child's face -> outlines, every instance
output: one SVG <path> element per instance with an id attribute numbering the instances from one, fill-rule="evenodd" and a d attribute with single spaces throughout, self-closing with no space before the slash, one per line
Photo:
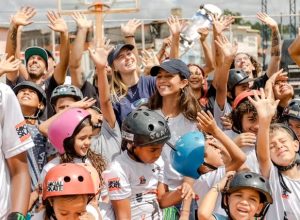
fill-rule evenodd
<path id="1" fill-rule="evenodd" d="M 73 197 L 54 197 L 52 200 L 52 205 L 56 216 L 58 220 L 76 220 L 80 219 L 80 216 L 84 215 L 86 212 L 86 207 L 88 200 L 87 196 L 77 196 Z"/>
<path id="2" fill-rule="evenodd" d="M 66 108 L 67 108 L 73 103 L 77 101 L 72 97 L 61 97 L 59 98 L 58 98 L 56 103 L 55 106 L 55 111 L 56 113 L 60 112 Z"/>
<path id="3" fill-rule="evenodd" d="M 259 125 L 257 115 L 252 112 L 248 112 L 250 113 L 245 113 L 242 117 L 242 131 L 243 133 L 247 132 L 251 132 L 252 133 L 257 134 Z"/>
<path id="4" fill-rule="evenodd" d="M 145 163 L 149 164 L 153 163 L 160 157 L 162 150 L 162 148 L 164 144 L 155 144 L 157 145 L 152 145 L 140 147 L 136 147 L 134 152 L 139 158 L 141 160 Z"/>
<path id="5" fill-rule="evenodd" d="M 79 156 L 84 156 L 86 155 L 89 148 L 90 148 L 92 135 L 92 126 L 86 126 L 81 129 L 81 130 L 75 137 L 75 144 L 74 148 L 76 152 Z"/>
<path id="6" fill-rule="evenodd" d="M 245 82 L 247 83 L 244 83 L 237 85 L 234 87 L 235 97 L 236 97 L 243 92 L 246 91 L 250 90 L 249 86 L 250 88 L 249 82 Z"/>
<path id="7" fill-rule="evenodd" d="M 205 162 L 216 167 L 218 167 L 224 165 L 222 157 L 221 151 L 217 144 L 217 140 L 213 137 L 209 135 L 209 136 L 206 137 L 205 146 Z"/>
<path id="8" fill-rule="evenodd" d="M 290 134 L 287 133 L 284 128 L 273 131 L 273 132 L 270 133 L 270 155 L 273 162 L 278 165 L 283 166 L 287 166 L 291 164 L 294 161 L 295 155 L 299 148 L 299 143 L 298 141 L 294 141 Z"/>
<path id="9" fill-rule="evenodd" d="M 38 107 L 40 103 L 39 98 L 36 92 L 36 91 L 33 90 L 29 88 L 24 88 L 19 91 L 17 95 L 18 100 L 22 108 L 23 107 L 27 107 L 38 108 Z"/>
<path id="10" fill-rule="evenodd" d="M 263 207 L 263 205 L 260 201 L 260 196 L 259 194 L 256 190 L 252 189 L 246 188 L 244 189 L 240 189 L 230 194 L 228 200 L 229 207 L 230 213 L 233 219 L 238 220 L 246 220 L 253 219 L 254 215 L 260 213 Z"/>
<path id="11" fill-rule="evenodd" d="M 289 84 L 287 80 L 280 80 L 276 81 L 274 86 L 273 87 L 273 88 L 275 99 L 283 100 L 285 99 L 289 99 L 293 97 L 294 93 L 293 87 Z"/>
<path id="12" fill-rule="evenodd" d="M 288 122 L 288 126 L 295 132 L 299 140 L 300 140 L 300 120 L 292 118 L 289 118 Z"/>

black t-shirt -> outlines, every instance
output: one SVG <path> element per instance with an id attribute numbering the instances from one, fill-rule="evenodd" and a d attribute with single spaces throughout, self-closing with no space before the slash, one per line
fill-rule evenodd
<path id="1" fill-rule="evenodd" d="M 95 106 L 100 107 L 98 91 L 90 82 L 86 81 L 85 81 L 81 89 L 81 91 L 83 95 L 83 97 L 93 98 L 97 100 L 96 101 Z"/>

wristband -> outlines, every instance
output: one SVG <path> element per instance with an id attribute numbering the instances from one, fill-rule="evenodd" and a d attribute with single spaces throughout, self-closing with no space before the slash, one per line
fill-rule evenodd
<path id="1" fill-rule="evenodd" d="M 216 190 L 219 194 L 220 191 L 219 184 L 214 185 L 216 186 L 211 187 L 211 189 L 216 189 Z"/>
<path id="2" fill-rule="evenodd" d="M 127 35 L 129 36 L 124 36 L 124 38 L 129 38 L 133 37 L 134 39 L 134 35 Z"/>
<path id="3" fill-rule="evenodd" d="M 7 220 L 26 220 L 25 216 L 19 212 L 12 212 L 7 216 Z"/>

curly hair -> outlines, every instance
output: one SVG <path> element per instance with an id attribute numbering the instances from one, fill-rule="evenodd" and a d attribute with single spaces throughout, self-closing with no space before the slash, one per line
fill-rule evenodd
<path id="1" fill-rule="evenodd" d="M 101 174 L 106 168 L 107 163 L 105 158 L 102 155 L 98 154 L 97 154 L 89 149 L 87 152 L 87 153 L 86 157 L 82 158 L 84 163 L 84 159 L 86 158 L 90 160 L 91 161 L 91 165 L 96 169 L 99 175 L 101 184 L 103 185 L 104 183 L 104 181 Z M 63 153 L 65 154 L 61 155 L 61 163 L 71 163 L 74 161 L 74 157 L 75 155 L 67 153 Z"/>

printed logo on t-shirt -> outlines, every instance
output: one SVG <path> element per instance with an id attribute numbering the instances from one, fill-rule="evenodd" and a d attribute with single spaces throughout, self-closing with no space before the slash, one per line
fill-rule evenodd
<path id="1" fill-rule="evenodd" d="M 109 191 L 113 191 L 118 190 L 121 188 L 120 182 L 120 178 L 113 178 L 108 180 L 108 185 Z"/>
<path id="2" fill-rule="evenodd" d="M 141 176 L 140 178 L 139 176 L 140 184 L 145 184 L 146 182 L 146 178 L 144 176 Z"/>
<path id="3" fill-rule="evenodd" d="M 64 185 L 63 181 L 49 181 L 47 184 L 47 191 L 50 192 L 56 192 L 63 191 L 63 185 Z"/>
<path id="4" fill-rule="evenodd" d="M 22 143 L 23 142 L 29 138 L 30 136 L 30 134 L 25 121 L 20 122 L 22 123 L 17 124 L 15 128 L 16 128 L 16 131 L 19 137 L 19 139 Z"/>

